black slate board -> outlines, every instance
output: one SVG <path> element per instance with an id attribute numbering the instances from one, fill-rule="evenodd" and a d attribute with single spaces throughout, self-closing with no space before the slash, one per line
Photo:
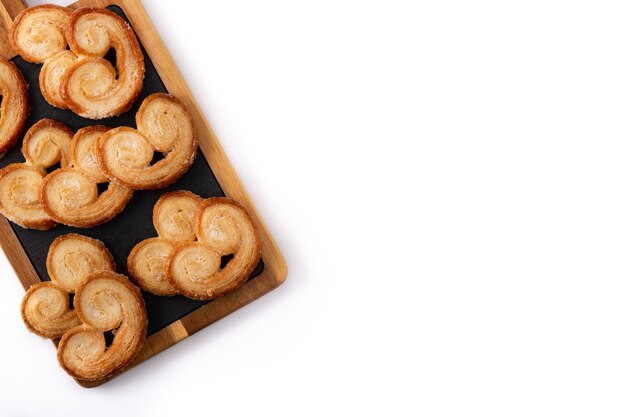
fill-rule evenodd
<path id="1" fill-rule="evenodd" d="M 94 228 L 81 229 L 60 225 L 49 231 L 40 231 L 25 229 L 11 223 L 11 225 L 41 280 L 49 280 L 45 265 L 48 249 L 53 240 L 63 234 L 76 233 L 99 239 L 109 248 L 117 264 L 117 272 L 127 275 L 126 259 L 133 247 L 140 241 L 157 235 L 152 223 L 152 209 L 159 196 L 164 193 L 176 190 L 189 190 L 204 198 L 214 196 L 225 196 L 204 156 L 199 152 L 196 161 L 188 172 L 175 184 L 164 189 L 151 191 L 137 191 L 122 213 L 110 222 Z M 28 63 L 18 56 L 12 60 L 21 71 L 29 85 L 29 94 L 31 110 L 27 128 L 43 118 L 50 118 L 64 123 L 74 131 L 89 125 L 105 125 L 110 127 L 125 126 L 136 127 L 135 115 L 143 100 L 152 93 L 168 92 L 142 46 L 146 67 L 146 73 L 142 95 L 130 111 L 120 116 L 96 121 L 82 118 L 67 110 L 60 110 L 49 105 L 40 93 L 38 79 L 41 65 Z M 190 300 L 182 296 L 162 297 L 143 292 L 149 319 L 148 336 L 183 317 L 208 302 Z M 16 162 L 24 162 L 20 141 L 16 147 L 8 152 L 0 161 L 0 168 Z M 112 6 L 108 8 L 128 21 L 120 7 Z M 249 279 L 259 275 L 263 270 L 262 260 Z M 114 54 L 110 53 L 106 59 L 114 59 Z"/>

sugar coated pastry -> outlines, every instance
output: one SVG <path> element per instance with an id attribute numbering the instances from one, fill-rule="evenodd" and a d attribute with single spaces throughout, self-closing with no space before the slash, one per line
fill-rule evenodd
<path id="1" fill-rule="evenodd" d="M 67 44 L 65 34 L 72 10 L 64 7 L 49 4 L 45 4 L 28 8 L 23 11 L 14 19 L 9 40 L 13 49 L 25 60 L 32 63 L 41 63 L 49 59 L 57 53 L 66 49 Z"/>
<path id="2" fill-rule="evenodd" d="M 0 212 L 11 221 L 25 228 L 48 230 L 57 224 L 43 209 L 40 200 L 40 188 L 47 174 L 45 170 L 59 163 L 62 168 L 69 164 L 69 155 L 72 133 L 70 129 L 62 123 L 49 119 L 43 119 L 31 127 L 24 137 L 22 149 L 26 162 L 11 164 L 0 170 Z"/>
<path id="3" fill-rule="evenodd" d="M 64 7 L 48 4 L 27 8 L 15 18 L 11 28 L 10 42 L 14 50 L 25 60 L 32 63 L 44 63 L 39 77 L 41 94 L 51 105 L 63 109 L 68 108 L 61 96 L 61 78 L 66 69 L 75 61 L 76 57 L 72 52 L 67 50 L 67 43 L 65 33 L 67 29 L 72 11 Z"/>
<path id="4" fill-rule="evenodd" d="M 29 330 L 43 337 L 54 339 L 60 338 L 66 331 L 80 324 L 80 320 L 70 305 L 69 294 L 74 293 L 79 283 L 89 275 L 95 272 L 103 270 L 115 270 L 115 264 L 111 255 L 103 243 L 95 239 L 75 234 L 67 234 L 59 237 L 52 243 L 49 249 L 46 265 L 51 281 L 33 285 L 27 292 L 22 301 L 21 310 L 24 322 Z"/>
<path id="5" fill-rule="evenodd" d="M 58 346 L 57 356 L 60 364 L 71 376 L 81 380 L 98 380 L 110 377 L 124 369 L 134 359 L 141 349 L 146 339 L 148 318 L 144 302 L 140 292 L 125 276 L 109 271 L 102 271 L 91 274 L 78 285 L 74 301 L 75 312 L 82 323 L 63 334 Z M 106 345 L 104 333 L 113 330 L 114 338 L 110 346 Z"/>
<path id="6" fill-rule="evenodd" d="M 26 9 L 16 17 L 11 29 L 10 41 L 14 49 L 27 61 L 44 64 L 41 70 L 39 80 L 43 96 L 51 105 L 64 109 L 68 108 L 80 116 L 91 119 L 99 119 L 120 115 L 129 109 L 141 93 L 145 71 L 144 58 L 135 34 L 126 21 L 114 13 L 104 8 L 82 8 L 72 11 L 66 8 L 52 5 L 41 5 Z M 116 60 L 115 68 L 104 57 L 111 47 L 115 50 Z"/>
<path id="7" fill-rule="evenodd" d="M 63 77 L 69 67 L 73 64 L 76 59 L 76 55 L 72 51 L 66 50 L 62 50 L 53 55 L 52 57 L 46 60 L 41 69 L 39 77 L 40 90 L 45 100 L 53 106 L 62 109 L 67 109 L 68 106 L 62 94 L 62 85 Z"/>
<path id="8" fill-rule="evenodd" d="M 72 138 L 69 153 L 70 163 L 65 167 L 57 170 L 46 176 L 41 183 L 40 194 L 40 199 L 43 210 L 56 222 L 80 228 L 92 227 L 108 221 L 117 216 L 124 208 L 133 195 L 133 190 L 115 181 L 111 181 L 101 172 L 95 152 L 95 147 L 97 139 L 110 129 L 102 126 L 90 126 L 79 130 Z M 103 193 L 98 191 L 99 183 L 108 183 L 108 187 Z"/>
<path id="9" fill-rule="evenodd" d="M 0 107 L 0 157 L 4 155 L 7 151 L 15 146 L 23 130 L 24 130 L 29 113 L 28 92 L 26 83 L 21 73 L 14 64 L 1 58 L 0 60 L 0 96 L 2 100 Z"/>
<path id="10" fill-rule="evenodd" d="M 43 337 L 59 340 L 57 356 L 61 366 L 72 376 L 81 380 L 97 380 L 111 377 L 127 366 L 140 351 L 146 338 L 148 318 L 144 302 L 140 292 L 126 277 L 114 272 L 115 264 L 111 255 L 103 243 L 95 239 L 75 234 L 59 236 L 50 246 L 46 264 L 51 281 L 33 285 L 26 293 L 21 306 L 23 320 L 29 330 Z M 113 331 L 114 337 L 109 347 L 105 341 L 104 332 Z M 69 293 L 75 293 L 72 309 Z"/>
<path id="11" fill-rule="evenodd" d="M 165 263 L 177 243 L 184 242 L 191 242 L 196 239 L 194 228 L 195 217 L 202 199 L 198 196 L 188 191 L 175 191 L 161 196 L 155 205 L 153 211 L 153 223 L 159 237 L 149 238 L 136 245 L 128 256 L 127 264 L 130 277 L 143 289 L 157 295 L 169 296 L 179 294 L 165 277 Z"/>
<path id="12" fill-rule="evenodd" d="M 166 265 L 166 277 L 178 292 L 190 298 L 203 300 L 212 299 L 231 291 L 245 282 L 260 260 L 261 248 L 258 232 L 251 218 L 242 205 L 232 199 L 215 197 L 204 200 L 199 207 L 194 224 L 197 241 L 180 243 L 174 249 L 168 258 Z M 233 257 L 223 268 L 221 262 L 226 255 Z"/>
<path id="13" fill-rule="evenodd" d="M 49 249 L 46 261 L 46 267 L 52 282 L 69 293 L 74 293 L 79 282 L 88 275 L 94 272 L 105 270 L 115 270 L 115 263 L 111 254 L 104 244 L 100 240 L 73 233 L 60 236 L 54 240 Z"/>
<path id="14" fill-rule="evenodd" d="M 135 34 L 126 21 L 116 14 L 104 8 L 81 8 L 72 13 L 66 34 L 71 51 L 80 58 L 74 61 L 63 74 L 61 82 L 61 95 L 67 106 L 78 115 L 92 119 L 99 119 L 121 114 L 128 110 L 141 93 L 145 71 L 144 58 Z M 116 68 L 103 58 L 111 47 L 116 51 Z"/>
<path id="15" fill-rule="evenodd" d="M 42 282 L 31 287 L 27 292 L 23 300 L 21 308 L 23 320 L 29 330 L 34 333 L 46 338 L 53 339 L 58 339 L 68 330 L 80 324 L 80 322 L 74 310 L 70 308 L 69 293 L 61 288 L 50 282 Z"/>
<path id="16" fill-rule="evenodd" d="M 129 254 L 127 264 L 130 276 L 143 289 L 154 294 L 169 296 L 179 294 L 195 299 L 203 300 L 216 298 L 233 290 L 246 281 L 260 260 L 261 248 L 258 233 L 252 220 L 242 205 L 232 199 L 216 197 L 203 200 L 198 196 L 188 191 L 177 191 L 162 195 L 155 205 L 153 212 L 153 222 L 159 237 L 149 238 L 138 243 Z M 230 258 L 224 265 L 221 260 Z"/>
<path id="17" fill-rule="evenodd" d="M 21 227 L 47 230 L 59 223 L 80 228 L 92 227 L 111 220 L 121 212 L 132 197 L 134 191 L 115 181 L 111 181 L 101 173 L 95 151 L 95 145 L 98 138 L 109 129 L 101 126 L 91 126 L 81 129 L 74 135 L 70 129 L 62 123 L 49 119 L 44 119 L 34 125 L 27 133 L 23 141 L 22 152 L 27 162 L 12 164 L 0 170 L 0 213 Z M 107 189 L 101 193 L 97 186 L 102 183 L 108 183 Z M 60 164 L 60 168 L 49 173 L 45 170 Z"/>
<path id="18" fill-rule="evenodd" d="M 151 95 L 144 100 L 136 116 L 137 129 L 126 127 L 118 127 L 103 134 L 97 142 L 97 157 L 106 176 L 119 182 L 132 189 L 141 190 L 164 188 L 177 181 L 190 167 L 196 158 L 198 143 L 192 118 L 185 105 L 181 101 L 170 95 L 158 93 Z M 163 158 L 152 164 L 155 152 L 163 153 Z"/>

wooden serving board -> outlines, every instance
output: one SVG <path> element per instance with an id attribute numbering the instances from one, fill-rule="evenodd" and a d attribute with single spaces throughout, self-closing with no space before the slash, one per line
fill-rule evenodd
<path id="1" fill-rule="evenodd" d="M 38 91 L 37 77 L 40 66 L 23 62 L 10 48 L 7 35 L 13 18 L 28 6 L 20 0 L 0 0 L 0 56 L 12 60 L 22 71 L 30 86 L 31 115 L 28 122 L 28 127 L 45 116 L 64 122 L 74 130 L 89 124 L 123 125 L 134 126 L 134 115 L 143 98 L 153 92 L 169 92 L 186 103 L 195 122 L 201 151 L 189 172 L 177 183 L 165 189 L 147 192 L 137 192 L 125 210 L 113 221 L 92 229 L 75 229 L 60 225 L 50 231 L 34 231 L 22 229 L 0 216 L 0 244 L 24 288 L 48 278 L 45 269 L 45 255 L 50 244 L 57 235 L 73 232 L 95 237 L 103 241 L 112 252 L 120 272 L 126 274 L 126 257 L 133 246 L 145 238 L 157 235 L 151 225 L 152 206 L 161 194 L 176 189 L 188 189 L 204 197 L 225 195 L 242 202 L 249 211 L 259 230 L 262 244 L 262 261 L 248 281 L 236 291 L 210 302 L 198 302 L 181 297 L 158 297 L 144 292 L 150 322 L 147 340 L 142 350 L 131 366 L 135 366 L 275 288 L 283 282 L 287 274 L 287 267 L 283 257 L 242 185 L 213 132 L 141 4 L 138 0 L 81 0 L 68 7 L 107 7 L 125 18 L 133 27 L 142 46 L 146 62 L 146 76 L 143 95 L 129 112 L 120 117 L 96 121 L 83 119 L 66 111 L 55 109 L 45 103 Z M 21 156 L 19 145 L 0 160 L 0 166 L 18 161 Z M 84 387 L 94 387 L 106 382 L 77 382 Z"/>

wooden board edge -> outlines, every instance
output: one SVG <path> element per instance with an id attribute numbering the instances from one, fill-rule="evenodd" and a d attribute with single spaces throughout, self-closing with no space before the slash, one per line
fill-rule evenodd
<path id="1" fill-rule="evenodd" d="M 40 282 L 39 276 L 35 270 L 28 256 L 24 250 L 17 236 L 14 232 L 8 220 L 0 215 L 0 245 L 7 258 L 24 289 L 27 290 L 30 286 Z"/>

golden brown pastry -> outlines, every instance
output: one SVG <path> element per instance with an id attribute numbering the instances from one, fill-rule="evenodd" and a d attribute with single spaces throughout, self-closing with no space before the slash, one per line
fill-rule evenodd
<path id="1" fill-rule="evenodd" d="M 258 233 L 251 218 L 240 204 L 231 198 L 207 198 L 201 203 L 195 219 L 195 231 L 198 241 L 178 244 L 168 258 L 166 265 L 166 276 L 174 288 L 187 297 L 201 300 L 212 299 L 231 291 L 245 282 L 260 260 L 261 248 Z M 221 264 L 222 257 L 230 255 L 234 256 L 222 269 Z"/>
<path id="2" fill-rule="evenodd" d="M 75 234 L 67 234 L 59 237 L 52 243 L 49 249 L 46 265 L 52 282 L 43 282 L 33 285 L 27 292 L 22 301 L 21 309 L 23 320 L 30 331 L 44 337 L 54 339 L 59 338 L 68 330 L 80 324 L 75 311 L 71 309 L 69 301 L 69 293 L 73 293 L 81 281 L 94 272 L 105 270 L 114 271 L 115 264 L 111 255 L 103 243 L 95 239 Z"/>
<path id="3" fill-rule="evenodd" d="M 122 370 L 138 353 L 143 345 L 147 332 L 147 314 L 144 302 L 139 290 L 125 277 L 114 272 L 115 265 L 112 257 L 103 243 L 95 239 L 75 234 L 59 236 L 50 246 L 46 265 L 52 281 L 33 285 L 26 293 L 21 308 L 24 321 L 29 330 L 43 337 L 55 339 L 60 337 L 57 355 L 61 366 L 73 377 L 83 380 L 95 380 L 107 378 Z M 114 339 L 110 347 L 106 346 L 104 335 L 106 331 L 113 331 Z M 75 292 L 74 309 L 70 307 L 69 296 L 70 292 Z"/>
<path id="4" fill-rule="evenodd" d="M 203 198 L 189 191 L 175 191 L 163 195 L 158 199 L 153 209 L 153 224 L 160 238 L 176 242 L 192 241 L 196 239 L 195 234 L 195 217 Z"/>
<path id="5" fill-rule="evenodd" d="M 42 210 L 39 200 L 39 189 L 42 181 L 46 174 L 45 170 L 28 164 L 16 163 L 8 166 L 0 170 L 0 211 L 7 219 L 20 226 L 26 228 L 41 230 L 49 230 L 57 224 Z"/>
<path id="6" fill-rule="evenodd" d="M 42 230 L 47 230 L 53 227 L 56 223 L 41 207 L 39 192 L 43 181 L 47 174 L 45 170 L 59 163 L 62 168 L 68 165 L 70 145 L 72 134 L 71 130 L 63 124 L 49 119 L 44 119 L 31 127 L 23 139 L 22 152 L 27 162 L 11 164 L 0 170 L 0 212 L 11 221 L 23 227 Z"/>
<path id="7" fill-rule="evenodd" d="M 66 49 L 66 43 L 65 32 L 69 22 L 71 10 L 67 8 L 48 4 L 28 8 L 21 12 L 15 19 L 12 25 L 10 39 L 11 46 L 26 61 L 34 63 L 42 63 L 57 53 Z"/>
<path id="8" fill-rule="evenodd" d="M 21 73 L 14 64 L 1 58 L 0 61 L 0 96 L 2 100 L 0 108 L 0 158 L 10 149 L 14 147 L 18 140 L 20 135 L 25 127 L 27 118 L 29 113 L 28 94 L 26 83 Z"/>
<path id="9" fill-rule="evenodd" d="M 58 163 L 62 167 L 68 166 L 69 160 L 69 154 L 71 141 L 73 133 L 69 127 L 62 123 L 51 119 L 42 119 L 30 128 L 23 139 L 22 152 L 27 163 L 31 165 L 47 169 Z"/>
<path id="10" fill-rule="evenodd" d="M 68 330 L 80 324 L 80 322 L 74 310 L 70 308 L 69 293 L 65 291 L 61 288 L 50 282 L 42 282 L 31 287 L 27 292 L 23 300 L 21 307 L 22 316 L 25 324 L 30 331 L 42 337 L 52 339 L 58 339 Z"/>
<path id="11" fill-rule="evenodd" d="M 43 96 L 51 105 L 63 109 L 68 108 L 61 96 L 61 77 L 65 71 L 76 58 L 72 52 L 67 50 L 67 44 L 65 33 L 69 23 L 71 12 L 68 8 L 47 4 L 28 8 L 19 14 L 14 21 L 11 29 L 10 42 L 14 50 L 27 61 L 34 63 L 45 63 L 40 73 L 40 88 Z"/>
<path id="12" fill-rule="evenodd" d="M 110 181 L 100 171 L 94 148 L 98 138 L 109 129 L 102 126 L 90 126 L 79 130 L 73 137 L 69 153 L 70 157 L 70 162 L 69 166 L 55 171 L 44 178 L 41 184 L 40 193 L 41 206 L 48 215 L 57 222 L 68 225 L 82 228 L 95 226 L 111 220 L 121 212 L 132 197 L 133 191 L 115 181 L 110 182 L 106 191 L 99 194 L 98 189 L 98 184 Z"/>
<path id="13" fill-rule="evenodd" d="M 132 197 L 133 191 L 115 181 L 110 182 L 100 171 L 94 148 L 97 140 L 108 128 L 100 126 L 91 126 L 81 129 L 74 136 L 69 128 L 61 123 L 48 119 L 44 119 L 33 126 L 27 133 L 23 142 L 22 151 L 27 163 L 11 164 L 0 171 L 0 213 L 22 227 L 46 230 L 54 226 L 57 222 L 76 227 L 92 227 L 110 220 L 120 213 Z M 98 184 L 109 182 L 108 189 L 99 194 Z M 46 169 L 58 164 L 62 167 L 47 175 Z"/>
<path id="14" fill-rule="evenodd" d="M 79 282 L 88 275 L 94 272 L 106 270 L 115 271 L 115 263 L 111 254 L 104 244 L 99 240 L 85 236 L 72 233 L 60 236 L 54 240 L 49 249 L 46 261 L 46 267 L 52 283 L 70 293 L 74 293 Z"/>
<path id="15" fill-rule="evenodd" d="M 98 119 L 119 115 L 128 110 L 141 93 L 145 71 L 144 58 L 134 32 L 122 18 L 107 9 L 99 8 L 81 8 L 72 13 L 66 33 L 67 40 L 73 53 L 80 57 L 63 74 L 61 82 L 61 95 L 67 106 L 78 115 L 92 119 Z M 114 48 L 116 55 L 116 68 L 103 58 L 110 48 Z"/>
<path id="16" fill-rule="evenodd" d="M 63 335 L 59 344 L 57 354 L 60 365 L 72 376 L 81 380 L 98 380 L 110 377 L 124 369 L 140 351 L 146 338 L 147 330 L 147 314 L 141 293 L 125 276 L 108 271 L 102 271 L 90 275 L 78 285 L 74 302 L 76 313 L 83 324 L 72 328 Z M 115 336 L 111 345 L 106 347 L 104 335 L 106 331 L 113 331 Z"/>
<path id="17" fill-rule="evenodd" d="M 144 58 L 134 32 L 122 18 L 107 9 L 99 8 L 81 8 L 72 13 L 70 9 L 51 5 L 42 5 L 26 9 L 17 16 L 12 26 L 10 40 L 13 47 L 23 58 L 31 62 L 44 64 L 40 73 L 40 88 L 45 99 L 52 105 L 63 109 L 68 108 L 84 118 L 97 119 L 119 115 L 128 110 L 139 96 L 142 89 L 145 70 Z M 103 57 L 111 47 L 116 50 L 116 69 Z"/>
<path id="18" fill-rule="evenodd" d="M 181 101 L 170 95 L 158 93 L 151 95 L 144 100 L 136 116 L 137 130 L 127 127 L 118 127 L 102 135 L 97 144 L 97 156 L 105 175 L 131 188 L 138 190 L 156 189 L 166 187 L 177 181 L 189 168 L 195 160 L 198 145 L 192 118 L 186 107 Z M 164 158 L 152 164 L 155 151 L 163 153 Z"/>
<path id="19" fill-rule="evenodd" d="M 67 109 L 68 106 L 62 95 L 62 84 L 63 78 L 66 72 L 76 59 L 76 55 L 72 51 L 66 50 L 61 50 L 45 61 L 40 71 L 39 78 L 40 89 L 43 96 L 46 101 L 53 106 L 62 109 Z"/>
<path id="20" fill-rule="evenodd" d="M 153 223 L 159 237 L 146 239 L 135 246 L 128 257 L 127 263 L 129 274 L 134 281 L 143 289 L 154 294 L 167 296 L 176 295 L 177 291 L 165 277 L 165 262 L 173 250 L 176 242 L 195 241 L 194 222 L 197 211 L 202 199 L 198 196 L 188 191 L 175 191 L 161 196 L 155 205 L 153 211 Z"/>

